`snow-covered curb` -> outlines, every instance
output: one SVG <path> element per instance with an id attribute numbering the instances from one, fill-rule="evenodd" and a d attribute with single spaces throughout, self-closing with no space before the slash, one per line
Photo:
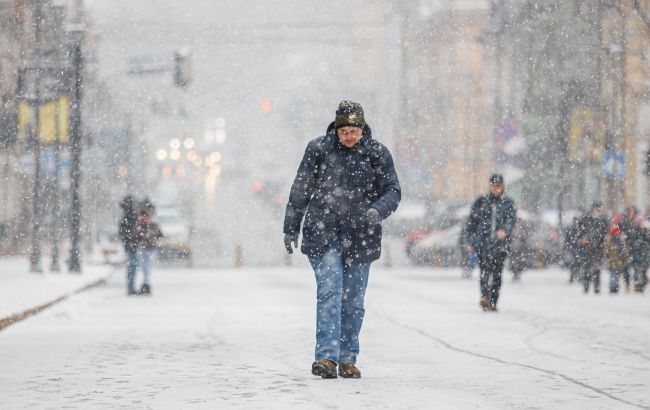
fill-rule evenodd
<path id="1" fill-rule="evenodd" d="M 109 277 L 115 272 L 115 268 L 107 265 L 99 266 L 84 266 L 83 274 L 55 273 L 46 273 L 40 274 L 28 273 L 26 263 L 23 258 L 0 259 L 1 268 L 0 275 L 0 331 L 12 324 L 31 316 L 53 305 L 66 299 L 72 295 L 106 283 Z"/>

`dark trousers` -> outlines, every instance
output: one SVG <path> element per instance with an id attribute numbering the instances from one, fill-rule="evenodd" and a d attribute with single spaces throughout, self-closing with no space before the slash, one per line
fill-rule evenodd
<path id="1" fill-rule="evenodd" d="M 599 260 L 587 259 L 583 264 L 582 272 L 583 276 L 584 291 L 586 294 L 589 290 L 590 285 L 593 281 L 593 289 L 595 293 L 599 293 L 600 289 L 600 284 L 601 268 L 602 262 Z"/>
<path id="2" fill-rule="evenodd" d="M 505 259 L 505 255 L 501 256 L 496 256 L 489 254 L 485 254 L 479 253 L 478 258 L 480 273 L 480 289 L 482 298 L 487 298 L 492 306 L 496 307 L 499 296 L 500 289 L 502 281 L 502 273 Z"/>
<path id="3" fill-rule="evenodd" d="M 569 281 L 572 283 L 581 279 L 581 260 L 580 255 L 576 253 L 572 253 L 571 256 L 572 259 L 569 262 L 570 276 Z"/>
<path id="4" fill-rule="evenodd" d="M 633 263 L 628 266 L 628 269 L 633 269 L 635 291 L 639 292 L 643 292 L 647 284 L 648 280 L 647 274 L 648 266 L 646 263 Z"/>

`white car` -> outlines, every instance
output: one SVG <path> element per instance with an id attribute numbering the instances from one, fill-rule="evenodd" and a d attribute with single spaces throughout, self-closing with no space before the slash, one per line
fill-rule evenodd
<path id="1" fill-rule="evenodd" d="M 159 243 L 159 256 L 160 260 L 178 260 L 191 261 L 192 250 L 191 243 L 191 226 L 186 216 L 182 214 L 178 208 L 167 206 L 161 206 L 156 208 L 156 212 L 154 216 L 154 220 L 159 226 L 163 235 Z"/>

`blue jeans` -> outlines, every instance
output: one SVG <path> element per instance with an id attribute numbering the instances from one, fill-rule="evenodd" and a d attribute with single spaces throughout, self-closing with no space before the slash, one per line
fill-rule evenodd
<path id="1" fill-rule="evenodd" d="M 328 359 L 338 363 L 356 363 L 356 359 L 359 352 L 359 342 L 358 338 L 365 313 L 364 304 L 365 291 L 367 287 L 370 263 L 366 263 L 349 266 L 345 266 L 340 244 L 334 244 L 320 259 L 308 258 L 314 270 L 317 284 L 317 317 L 315 359 Z"/>
<path id="2" fill-rule="evenodd" d="M 143 284 L 150 284 L 151 265 L 154 251 L 150 249 L 138 249 L 138 255 L 140 259 L 142 267 L 143 275 Z"/>
<path id="3" fill-rule="evenodd" d="M 136 251 L 126 251 L 127 261 L 127 290 L 131 293 L 135 293 L 135 276 L 137 268 L 138 257 Z"/>
<path id="4" fill-rule="evenodd" d="M 619 277 L 626 272 L 624 270 L 624 272 L 612 270 L 610 268 L 610 293 L 614 293 L 618 292 L 619 288 Z"/>

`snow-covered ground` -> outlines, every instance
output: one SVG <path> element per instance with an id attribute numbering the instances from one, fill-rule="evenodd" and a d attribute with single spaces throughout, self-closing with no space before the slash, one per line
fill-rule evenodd
<path id="1" fill-rule="evenodd" d="M 315 286 L 311 271 L 303 268 L 222 270 L 158 269 L 154 272 L 153 297 L 125 297 L 122 273 L 115 274 L 106 286 L 75 295 L 43 313 L 0 331 L 0 408 L 12 409 L 27 408 L 121 408 L 310 408 L 463 409 L 468 408 L 603 409 L 650 408 L 650 297 L 636 294 L 583 294 L 578 286 L 566 283 L 567 275 L 559 270 L 526 272 L 520 285 L 505 279 L 499 314 L 479 311 L 477 280 L 461 280 L 459 271 L 403 268 L 386 269 L 378 266 L 372 272 L 366 300 L 366 318 L 361 337 L 361 353 L 358 364 L 364 376 L 358 380 L 323 380 L 309 374 L 313 355 Z"/>
<path id="2" fill-rule="evenodd" d="M 41 266 L 45 267 L 44 272 L 40 273 L 29 273 L 29 263 L 26 257 L 12 257 L 10 258 L 0 258 L 0 320 L 22 313 L 26 310 L 38 307 L 74 293 L 84 287 L 106 277 L 113 269 L 107 265 L 84 265 L 82 274 L 68 273 L 65 263 L 61 263 L 61 272 L 51 272 L 46 269 L 50 266 L 50 260 L 44 257 Z"/>

